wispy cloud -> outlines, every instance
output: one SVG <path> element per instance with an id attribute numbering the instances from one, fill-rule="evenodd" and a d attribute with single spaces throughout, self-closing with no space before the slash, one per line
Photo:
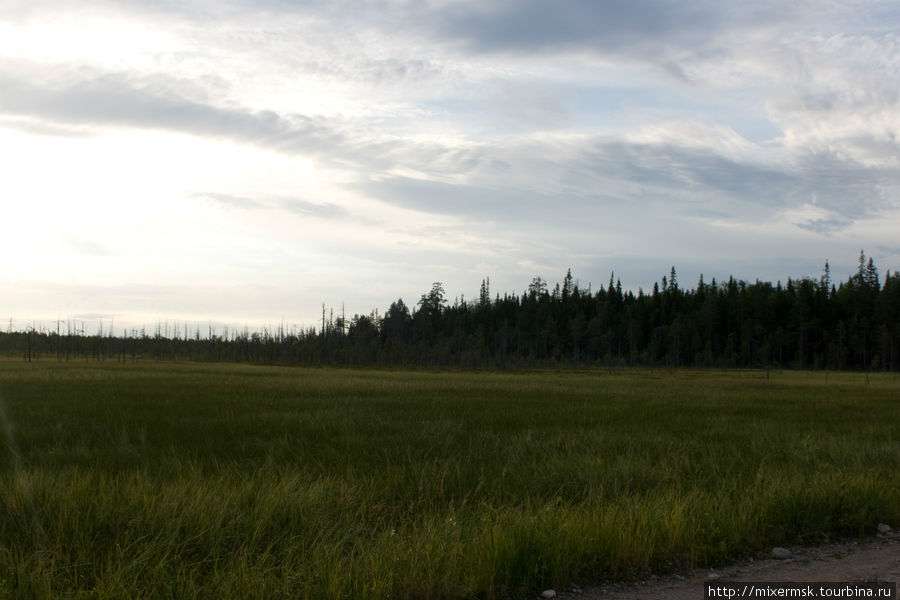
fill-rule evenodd
<path id="1" fill-rule="evenodd" d="M 804 147 L 789 163 L 759 161 L 760 148 L 750 144 L 724 154 L 713 136 L 705 142 L 681 137 L 682 132 L 670 129 L 666 137 L 653 144 L 616 136 L 547 137 L 460 145 L 438 140 L 425 141 L 393 136 L 361 123 L 361 131 L 329 119 L 209 104 L 179 94 L 179 81 L 168 77 L 134 78 L 120 74 L 103 74 L 72 82 L 58 83 L 49 78 L 38 84 L 10 74 L 1 74 L 0 83 L 6 91 L 0 99 L 0 110 L 64 131 L 77 127 L 121 127 L 171 131 L 205 137 L 232 140 L 280 153 L 309 156 L 324 163 L 381 175 L 352 183 L 351 187 L 387 203 L 423 211 L 482 218 L 519 220 L 538 219 L 547 206 L 565 207 L 578 213 L 610 196 L 639 202 L 666 195 L 691 201 L 725 199 L 774 208 L 803 205 L 813 198 L 842 218 L 813 221 L 816 232 L 848 224 L 892 204 L 891 194 L 900 184 L 900 178 L 888 169 L 863 165 L 849 155 L 811 153 Z M 334 218 L 348 216 L 345 210 L 334 204 L 282 199 L 277 205 L 290 212 Z M 217 202 L 241 207 L 268 206 L 256 200 L 223 194 L 208 196 Z M 387 175 L 392 169 L 401 168 L 421 173 L 419 178 Z"/>
<path id="2" fill-rule="evenodd" d="M 199 198 L 220 207 L 229 208 L 234 208 L 248 210 L 264 208 L 270 208 L 264 203 L 255 199 L 229 194 L 210 192 L 195 195 Z"/>
<path id="3" fill-rule="evenodd" d="M 282 116 L 271 111 L 220 107 L 187 98 L 172 90 L 171 79 L 143 78 L 136 79 L 122 74 L 102 74 L 75 82 L 35 84 L 25 78 L 0 73 L 0 86 L 5 90 L 0 99 L 0 111 L 46 121 L 51 124 L 110 126 L 167 130 L 203 136 L 232 139 L 290 153 L 308 152 L 337 146 L 344 138 L 336 131 L 320 121 L 304 115 Z"/>
<path id="4" fill-rule="evenodd" d="M 316 203 L 300 199 L 288 198 L 279 200 L 277 206 L 292 213 L 307 216 L 330 219 L 342 219 L 350 216 L 349 212 L 344 208 L 333 203 Z"/>
<path id="5" fill-rule="evenodd" d="M 330 202 L 318 203 L 296 198 L 274 198 L 256 199 L 228 194 L 209 192 L 208 193 L 196 194 L 196 196 L 216 206 L 232 209 L 251 210 L 282 210 L 297 215 L 328 219 L 343 219 L 349 217 L 350 213 L 343 207 Z"/>

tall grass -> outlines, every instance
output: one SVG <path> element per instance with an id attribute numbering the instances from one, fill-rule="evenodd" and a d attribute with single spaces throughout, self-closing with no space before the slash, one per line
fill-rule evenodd
<path id="1" fill-rule="evenodd" d="M 205 365 L 75 365 L 50 363 L 0 363 L 4 447 L 0 464 L 0 596 L 27 598 L 505 598 L 543 586 L 634 577 L 651 571 L 713 565 L 778 544 L 807 543 L 870 532 L 878 521 L 900 521 L 900 452 L 895 419 L 900 390 L 889 378 L 866 381 L 857 375 L 777 375 L 770 381 L 752 374 L 678 373 L 671 376 L 537 373 L 520 374 L 390 372 Z"/>

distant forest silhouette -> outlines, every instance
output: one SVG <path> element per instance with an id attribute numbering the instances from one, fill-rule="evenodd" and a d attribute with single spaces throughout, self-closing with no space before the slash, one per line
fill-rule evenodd
<path id="1" fill-rule="evenodd" d="M 858 271 L 845 282 L 832 283 L 827 261 L 821 277 L 778 282 L 704 281 L 702 274 L 693 290 L 680 286 L 675 268 L 648 292 L 623 291 L 620 281 L 611 276 L 608 286 L 580 288 L 569 269 L 562 282 L 551 288 L 543 278 L 535 277 L 522 294 L 491 295 L 489 278 L 482 281 L 478 299 L 449 301 L 439 281 L 411 307 L 400 298 L 384 312 L 347 317 L 323 306 L 321 323 L 299 331 L 269 330 L 201 331 L 199 327 L 140 329 L 118 337 L 112 333 L 73 331 L 69 322 L 50 329 L 0 332 L 0 354 L 30 361 L 37 358 L 65 360 L 154 360 L 227 361 L 272 364 L 350 366 L 434 366 L 464 368 L 520 368 L 561 366 L 618 368 L 618 366 L 896 370 L 900 337 L 900 272 L 886 273 L 882 283 L 873 261 L 860 252 Z"/>

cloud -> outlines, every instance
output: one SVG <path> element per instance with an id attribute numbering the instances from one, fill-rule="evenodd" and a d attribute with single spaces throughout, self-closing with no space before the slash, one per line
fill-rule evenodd
<path id="1" fill-rule="evenodd" d="M 76 127 L 60 126 L 45 122 L 35 121 L 31 119 L 11 118 L 0 118 L 0 127 L 8 128 L 18 130 L 25 133 L 53 137 L 67 137 L 76 138 L 89 136 L 90 134 L 82 128 Z"/>
<path id="2" fill-rule="evenodd" d="M 171 78 L 137 77 L 121 74 L 99 74 L 73 82 L 54 82 L 32 83 L 30 79 L 18 76 L 0 71 L 0 87 L 5 91 L 0 97 L 0 109 L 3 113 L 24 116 L 58 126 L 95 125 L 167 130 L 207 137 L 227 138 L 286 153 L 312 152 L 343 145 L 346 140 L 339 132 L 322 121 L 303 115 L 283 116 L 268 110 L 249 110 L 241 108 L 219 107 L 187 98 L 179 93 Z"/>
<path id="3" fill-rule="evenodd" d="M 208 193 L 196 194 L 194 195 L 216 206 L 227 208 L 234 208 L 248 210 L 263 208 L 269 208 L 266 204 L 257 200 L 245 197 L 222 193 L 206 192 Z"/>
<path id="4" fill-rule="evenodd" d="M 667 0 L 639 0 L 627 3 L 574 0 L 560 5 L 539 0 L 508 0 L 490 3 L 459 2 L 447 4 L 437 9 L 432 25 L 441 36 L 462 42 L 468 50 L 480 52 L 522 52 L 534 54 L 558 51 L 587 51 L 603 55 L 619 55 L 658 59 L 675 48 L 702 48 L 721 33 L 784 22 L 795 17 L 803 3 L 794 3 L 790 6 L 775 2 L 752 3 L 727 3 L 704 1 L 687 3 Z M 680 69 L 674 61 L 662 60 L 663 66 L 680 76 Z"/>
<path id="5" fill-rule="evenodd" d="M 472 3 L 453 4 L 443 9 L 443 24 L 437 28 L 447 36 L 465 41 L 469 48 L 484 51 L 511 50 L 537 52 L 549 49 L 585 46 L 593 48 L 614 49 L 633 42 L 635 38 L 658 38 L 672 31 L 692 30 L 704 24 L 688 20 L 673 4 L 653 2 L 616 3 L 581 1 L 568 3 L 564 6 L 553 5 L 537 0 L 526 0 L 521 2 L 500 2 L 476 8 Z"/>
<path id="6" fill-rule="evenodd" d="M 653 143 L 632 141 L 616 136 L 559 137 L 484 145 L 475 154 L 494 157 L 497 162 L 482 160 L 463 177 L 450 181 L 429 175 L 423 167 L 423 177 L 397 176 L 366 180 L 354 184 L 354 189 L 385 203 L 423 212 L 451 216 L 473 222 L 536 224 L 540 227 L 584 229 L 587 223 L 605 221 L 612 215 L 624 219 L 628 213 L 675 219 L 741 223 L 776 222 L 785 214 L 794 214 L 789 221 L 804 229 L 824 233 L 845 228 L 857 220 L 871 217 L 896 205 L 896 191 L 900 190 L 900 175 L 890 169 L 874 168 L 832 155 L 800 155 L 784 160 L 780 150 L 767 157 L 750 143 L 747 149 L 723 153 L 715 144 L 699 145 L 693 140 L 668 139 Z M 823 213 L 816 216 L 796 216 L 796 211 L 805 206 L 817 206 Z"/>
<path id="7" fill-rule="evenodd" d="M 354 189 L 385 203 L 421 212 L 451 216 L 471 221 L 519 223 L 541 219 L 545 222 L 555 218 L 548 214 L 548 206 L 554 203 L 554 198 L 525 186 L 503 185 L 481 181 L 470 183 L 453 183 L 400 176 L 362 182 L 354 185 Z M 571 198 L 559 198 L 556 204 L 571 205 Z"/>
<path id="8" fill-rule="evenodd" d="M 277 206 L 282 209 L 298 215 L 329 219 L 341 219 L 350 216 L 346 209 L 336 204 L 330 203 L 315 203 L 299 199 L 290 198 L 278 200 Z"/>
<path id="9" fill-rule="evenodd" d="M 827 235 L 839 230 L 845 229 L 851 225 L 853 222 L 846 218 L 832 218 L 828 219 L 813 219 L 800 222 L 793 222 L 798 227 L 810 231 Z"/>
<path id="10" fill-rule="evenodd" d="M 564 208 L 550 217 L 551 222 L 593 216 L 612 203 L 678 202 L 688 216 L 697 202 L 726 203 L 736 218 L 763 219 L 761 208 L 777 210 L 804 205 L 813 199 L 837 217 L 797 221 L 799 226 L 816 231 L 829 231 L 893 205 L 900 179 L 894 170 L 866 165 L 837 153 L 794 151 L 788 162 L 759 159 L 764 150 L 731 132 L 722 133 L 708 128 L 705 137 L 677 128 L 664 130 L 652 143 L 609 135 L 551 136 L 546 135 L 464 144 L 438 138 L 423 140 L 393 136 L 361 123 L 358 131 L 342 121 L 231 106 L 218 106 L 195 99 L 189 85 L 170 77 L 138 77 L 121 74 L 94 74 L 81 80 L 64 82 L 53 70 L 29 81 L 8 68 L 0 77 L 0 111 L 63 130 L 92 126 L 158 129 L 200 136 L 232 140 L 283 154 L 309 156 L 323 163 L 359 171 L 363 175 L 347 186 L 386 203 L 420 211 L 476 219 L 521 221 L 546 219 L 549 205 Z M 295 199 L 263 201 L 227 194 L 205 194 L 209 200 L 236 208 L 277 207 L 292 213 L 339 219 L 349 215 L 338 205 Z M 390 174 L 399 167 L 418 172 L 416 176 Z"/>
<path id="11" fill-rule="evenodd" d="M 195 194 L 195 196 L 212 204 L 223 208 L 247 210 L 283 210 L 296 215 L 328 219 L 343 219 L 350 216 L 349 212 L 343 207 L 333 203 L 318 203 L 296 198 L 256 199 L 223 193 L 207 192 L 208 193 Z"/>

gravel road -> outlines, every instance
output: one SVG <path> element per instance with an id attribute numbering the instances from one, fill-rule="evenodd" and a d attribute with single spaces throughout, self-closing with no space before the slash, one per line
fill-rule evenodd
<path id="1" fill-rule="evenodd" d="M 634 584 L 609 584 L 581 589 L 576 586 L 557 591 L 556 598 L 570 600 L 702 600 L 704 596 L 704 583 L 708 581 L 748 581 L 799 582 L 876 581 L 900 582 L 900 536 L 896 531 L 869 540 L 804 548 L 791 548 L 792 558 L 781 560 L 770 558 L 744 561 L 722 569 L 699 569 L 687 575 L 656 577 Z"/>

